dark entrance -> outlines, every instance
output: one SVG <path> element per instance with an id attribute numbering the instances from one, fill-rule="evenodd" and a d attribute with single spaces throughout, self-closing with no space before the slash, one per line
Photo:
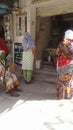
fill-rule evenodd
<path id="1" fill-rule="evenodd" d="M 59 15 L 51 17 L 51 22 L 52 22 L 51 26 L 52 24 L 51 29 L 51 42 L 53 43 L 49 44 L 51 47 L 51 44 L 53 48 L 56 48 L 58 44 L 62 39 L 66 30 L 68 29 L 72 29 L 73 31 L 73 13 L 70 14 L 60 15 Z"/>

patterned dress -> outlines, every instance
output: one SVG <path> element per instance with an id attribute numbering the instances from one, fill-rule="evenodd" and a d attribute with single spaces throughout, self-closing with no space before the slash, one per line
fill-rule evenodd
<path id="1" fill-rule="evenodd" d="M 4 60 L 0 60 L 0 80 L 4 83 L 6 87 L 6 91 L 8 91 L 12 89 L 18 85 L 19 85 L 19 82 L 15 74 L 11 73 L 8 69 L 5 68 L 5 61 Z"/>
<path id="2" fill-rule="evenodd" d="M 59 44 L 59 46 L 56 51 L 56 54 L 58 54 L 57 67 L 57 73 L 58 79 L 56 87 L 57 91 L 57 96 L 59 99 L 64 98 L 71 98 L 73 95 L 73 54 L 71 48 L 72 50 L 71 43 L 73 47 L 73 42 L 71 42 L 69 41 L 71 40 L 67 41 L 67 46 L 64 41 Z"/>

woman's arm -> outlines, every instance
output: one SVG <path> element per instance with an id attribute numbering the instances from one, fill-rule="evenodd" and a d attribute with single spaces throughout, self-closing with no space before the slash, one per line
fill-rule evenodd
<path id="1" fill-rule="evenodd" d="M 32 50 L 35 60 L 37 59 L 37 52 L 36 47 L 32 47 Z"/>

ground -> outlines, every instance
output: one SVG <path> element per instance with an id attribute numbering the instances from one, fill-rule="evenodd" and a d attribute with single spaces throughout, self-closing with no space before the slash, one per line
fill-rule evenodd
<path id="1" fill-rule="evenodd" d="M 64 129 L 69 130 L 73 130 L 73 99 L 67 100 L 66 99 L 58 100 L 56 97 L 56 92 L 55 85 L 50 84 L 38 81 L 33 80 L 35 81 L 32 84 L 28 85 L 25 84 L 23 79 L 21 80 L 20 81 L 20 86 L 23 90 L 23 92 L 20 92 L 20 97 L 12 97 L 3 90 L 5 89 L 1 89 L 0 92 L 0 126 L 1 130 L 38 130 L 60 130 Z"/>

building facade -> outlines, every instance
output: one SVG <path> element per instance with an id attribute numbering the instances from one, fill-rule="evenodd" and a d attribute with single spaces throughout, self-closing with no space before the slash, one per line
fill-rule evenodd
<path id="1" fill-rule="evenodd" d="M 25 31 L 27 31 L 31 34 L 34 41 L 35 41 L 38 53 L 38 58 L 42 58 L 42 54 L 43 52 L 46 48 L 55 49 L 60 39 L 57 38 L 60 37 L 61 39 L 60 32 L 64 32 L 68 27 L 73 28 L 73 0 L 60 0 L 62 1 L 56 0 L 21 0 L 17 1 L 15 0 L 14 5 L 14 6 L 13 10 L 11 14 L 7 14 L 3 15 L 4 19 L 4 28 L 5 36 L 6 40 L 8 40 L 12 41 L 12 48 L 14 48 L 14 45 L 16 43 L 21 43 L 24 35 Z M 14 58 L 14 49 L 12 51 Z M 18 7 L 18 8 L 15 7 L 19 6 Z"/>

